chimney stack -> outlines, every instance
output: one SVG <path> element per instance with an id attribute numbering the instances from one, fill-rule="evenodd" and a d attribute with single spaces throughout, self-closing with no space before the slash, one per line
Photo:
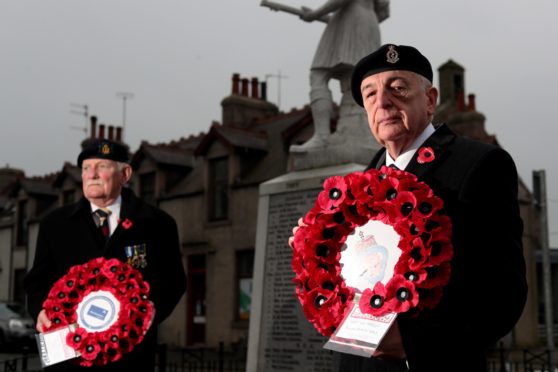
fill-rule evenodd
<path id="1" fill-rule="evenodd" d="M 265 82 L 260 82 L 257 77 L 247 78 L 242 78 L 240 74 L 234 73 L 232 76 L 232 94 L 222 100 L 221 104 L 222 108 L 222 123 L 224 127 L 230 125 L 242 128 L 248 127 L 256 119 L 277 114 L 278 110 L 277 106 L 267 101 L 267 86 Z"/>

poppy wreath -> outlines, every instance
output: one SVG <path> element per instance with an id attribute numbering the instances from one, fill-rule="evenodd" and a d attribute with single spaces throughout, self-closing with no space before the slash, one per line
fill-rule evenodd
<path id="1" fill-rule="evenodd" d="M 374 169 L 326 179 L 313 207 L 303 218 L 303 222 L 294 234 L 292 266 L 295 275 L 296 293 L 306 317 L 321 334 L 328 336 L 334 332 L 349 310 L 358 290 L 347 285 L 342 275 L 341 255 L 347 236 L 354 232 L 356 228 L 374 220 L 379 221 L 392 227 L 399 236 L 398 247 L 402 252 L 393 270 L 393 276 L 384 283 L 377 281 L 372 288 L 362 290 L 358 305 L 362 313 L 380 316 L 390 313 L 405 313 L 409 316 L 414 316 L 424 309 L 432 309 L 440 302 L 443 288 L 449 281 L 453 251 L 451 240 L 451 222 L 443 209 L 443 201 L 435 195 L 429 186 L 410 173 L 384 166 L 379 170 Z"/>
<path id="2" fill-rule="evenodd" d="M 80 354 L 79 364 L 83 366 L 102 365 L 119 360 L 123 354 L 130 352 L 134 347 L 142 341 L 145 334 L 150 327 L 154 312 L 153 304 L 149 300 L 149 284 L 143 280 L 141 273 L 131 266 L 116 259 L 96 258 L 81 265 L 77 265 L 70 268 L 67 274 L 60 278 L 52 287 L 47 298 L 43 304 L 47 316 L 52 323 L 50 330 L 78 323 L 76 327 L 67 334 L 66 343 Z M 81 305 L 88 296 L 108 292 L 119 304 L 115 320 L 108 328 L 97 332 L 89 330 L 87 326 L 81 326 L 78 314 Z"/>

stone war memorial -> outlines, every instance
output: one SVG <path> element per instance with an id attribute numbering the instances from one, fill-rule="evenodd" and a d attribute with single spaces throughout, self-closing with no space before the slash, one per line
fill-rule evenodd
<path id="1" fill-rule="evenodd" d="M 325 179 L 329 177 L 363 170 L 379 147 L 372 137 L 364 110 L 354 102 L 350 90 L 350 77 L 355 63 L 381 45 L 379 23 L 389 16 L 389 0 L 368 0 L 326 1 L 319 7 L 312 9 L 306 7 L 303 0 L 296 6 L 278 1 L 262 0 L 261 5 L 272 10 L 300 17 L 303 22 L 322 22 L 326 24 L 309 70 L 309 95 L 315 133 L 305 144 L 290 147 L 290 160 L 291 168 L 287 174 L 260 184 L 252 302 L 248 347 L 247 372 L 278 371 L 305 371 L 328 372 L 335 370 L 332 353 L 322 347 L 328 340 L 318 332 L 305 317 L 302 307 L 296 297 L 292 264 L 292 251 L 287 242 L 299 218 L 304 216 L 312 207 Z M 341 91 L 336 129 L 332 134 L 330 128 L 334 113 L 332 94 L 328 86 L 330 79 L 338 80 Z"/>

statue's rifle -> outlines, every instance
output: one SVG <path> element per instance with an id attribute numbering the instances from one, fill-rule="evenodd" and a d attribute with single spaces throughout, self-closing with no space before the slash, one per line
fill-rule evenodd
<path id="1" fill-rule="evenodd" d="M 281 11 L 295 15 L 299 16 L 299 17 L 303 15 L 305 11 L 310 10 L 310 9 L 304 7 L 298 8 L 283 4 L 272 1 L 262 0 L 260 5 L 268 8 L 274 11 Z M 328 23 L 329 18 L 327 15 L 316 19 L 324 23 Z"/>

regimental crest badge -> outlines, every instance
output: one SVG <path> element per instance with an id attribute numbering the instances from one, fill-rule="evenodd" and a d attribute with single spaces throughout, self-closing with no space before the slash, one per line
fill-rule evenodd
<path id="1" fill-rule="evenodd" d="M 106 143 L 104 143 L 101 145 L 100 152 L 102 155 L 109 155 L 112 151 L 110 144 Z"/>
<path id="2" fill-rule="evenodd" d="M 387 59 L 385 60 L 389 63 L 393 64 L 399 61 L 399 57 L 394 45 L 390 45 L 388 50 L 386 54 Z"/>

